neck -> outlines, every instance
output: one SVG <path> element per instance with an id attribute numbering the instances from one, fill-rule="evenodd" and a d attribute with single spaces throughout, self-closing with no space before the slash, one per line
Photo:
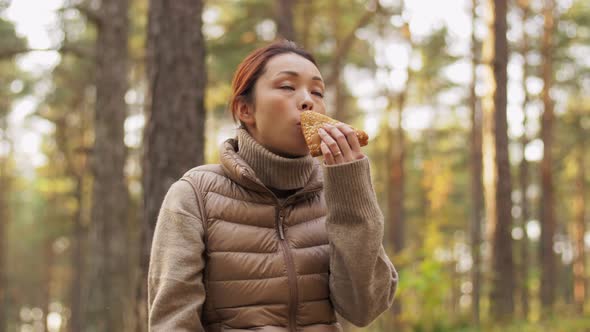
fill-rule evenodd
<path id="1" fill-rule="evenodd" d="M 303 187 L 309 179 L 313 169 L 313 158 L 309 154 L 303 157 L 287 158 L 276 154 L 270 151 L 259 143 L 244 129 L 238 129 L 238 153 L 243 160 L 252 168 L 261 182 L 278 195 L 282 196 L 293 192 L 293 190 Z"/>

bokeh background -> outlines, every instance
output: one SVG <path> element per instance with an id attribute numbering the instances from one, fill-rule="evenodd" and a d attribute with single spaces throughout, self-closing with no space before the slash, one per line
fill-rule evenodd
<path id="1" fill-rule="evenodd" d="M 220 143 L 234 135 L 235 126 L 226 110 L 233 71 L 247 53 L 281 36 L 295 41 L 315 54 L 328 87 L 327 100 L 330 116 L 368 131 L 371 138 L 364 150 L 371 160 L 373 181 L 386 220 L 384 244 L 401 277 L 394 307 L 369 326 L 361 329 L 341 321 L 348 331 L 590 331 L 588 283 L 590 156 L 590 3 L 586 0 L 275 0 L 0 0 L 0 331 L 146 331 L 145 277 L 151 239 L 159 205 L 168 187 L 187 170 L 202 163 L 216 163 Z"/>

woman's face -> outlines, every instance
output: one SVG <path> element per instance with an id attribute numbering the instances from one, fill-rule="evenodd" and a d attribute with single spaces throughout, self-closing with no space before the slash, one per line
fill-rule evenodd
<path id="1" fill-rule="evenodd" d="M 312 62 L 294 53 L 285 53 L 272 58 L 267 62 L 265 70 L 254 86 L 254 105 L 239 103 L 238 114 L 239 119 L 245 123 L 251 135 L 262 145 L 272 152 L 285 157 L 297 157 L 307 155 L 309 151 L 302 133 L 300 123 L 300 115 L 302 111 L 311 110 L 325 115 L 325 105 L 323 97 L 325 89 L 319 70 Z"/>

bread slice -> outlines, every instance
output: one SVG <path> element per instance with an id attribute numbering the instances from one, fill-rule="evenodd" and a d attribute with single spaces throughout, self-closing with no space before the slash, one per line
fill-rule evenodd
<path id="1" fill-rule="evenodd" d="M 301 127 L 303 134 L 312 156 L 315 157 L 322 155 L 320 147 L 321 140 L 318 131 L 324 124 L 329 124 L 336 125 L 342 123 L 327 116 L 313 111 L 305 111 L 301 113 Z M 368 136 L 366 132 L 351 127 L 355 132 L 361 146 L 366 146 L 368 143 Z"/>

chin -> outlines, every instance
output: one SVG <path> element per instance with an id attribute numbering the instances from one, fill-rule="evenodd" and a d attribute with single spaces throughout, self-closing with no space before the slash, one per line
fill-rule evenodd
<path id="1" fill-rule="evenodd" d="M 304 149 L 299 149 L 301 148 L 297 149 L 293 149 L 289 151 L 282 154 L 284 157 L 291 158 L 299 158 L 304 157 L 310 153 L 309 149 L 308 148 Z"/>

